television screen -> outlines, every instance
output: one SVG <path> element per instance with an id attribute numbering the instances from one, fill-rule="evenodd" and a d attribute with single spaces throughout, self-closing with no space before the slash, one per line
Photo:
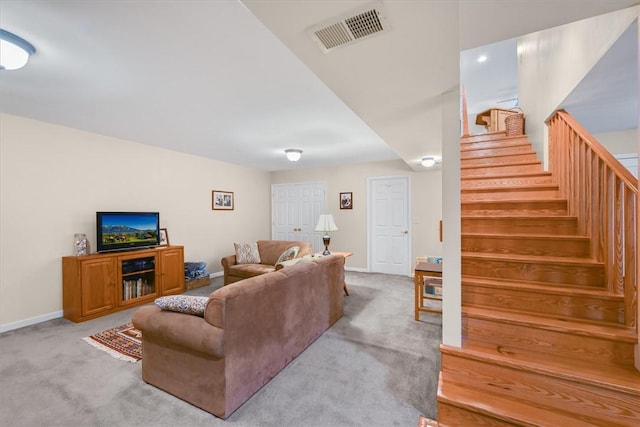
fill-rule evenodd
<path id="1" fill-rule="evenodd" d="M 102 252 L 152 247 L 159 245 L 159 213 L 155 212 L 97 212 L 96 216 L 97 240 L 97 251 Z"/>

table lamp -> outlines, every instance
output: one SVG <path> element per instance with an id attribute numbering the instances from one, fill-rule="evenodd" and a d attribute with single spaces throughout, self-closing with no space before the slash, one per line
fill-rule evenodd
<path id="1" fill-rule="evenodd" d="M 330 237 L 327 232 L 333 231 L 337 231 L 338 229 L 335 223 L 331 214 L 321 214 L 317 225 L 314 231 L 324 232 L 323 239 L 323 243 L 325 246 L 325 250 L 323 251 L 323 255 L 329 255 L 330 253 L 328 248 L 330 243 Z"/>

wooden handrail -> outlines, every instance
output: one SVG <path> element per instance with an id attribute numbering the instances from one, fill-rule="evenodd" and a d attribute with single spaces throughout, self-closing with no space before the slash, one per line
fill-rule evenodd
<path id="1" fill-rule="evenodd" d="M 469 128 L 468 109 L 467 102 L 466 91 L 464 86 L 462 86 L 462 123 L 463 127 L 462 132 L 462 136 L 468 136 L 469 134 Z"/>
<path id="2" fill-rule="evenodd" d="M 624 320 L 626 325 L 637 328 L 638 312 L 637 300 L 638 254 L 636 246 L 637 227 L 636 218 L 636 203 L 638 196 L 638 180 L 587 131 L 572 117 L 566 111 L 558 110 L 547 122 L 549 129 L 549 147 L 550 169 L 558 181 L 561 196 L 568 200 L 569 214 L 578 218 L 580 232 L 591 239 L 591 257 L 605 264 L 606 290 L 625 297 L 625 307 Z"/>

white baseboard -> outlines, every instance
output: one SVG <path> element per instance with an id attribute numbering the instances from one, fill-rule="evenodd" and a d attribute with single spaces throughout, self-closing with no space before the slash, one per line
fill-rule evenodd
<path id="1" fill-rule="evenodd" d="M 370 272 L 369 269 L 365 268 L 347 267 L 345 267 L 345 270 L 348 271 L 359 272 L 366 273 Z"/>
<path id="2" fill-rule="evenodd" d="M 224 274 L 224 272 L 222 271 L 214 273 L 210 273 L 210 278 L 212 279 L 218 277 L 222 277 Z"/>
<path id="3" fill-rule="evenodd" d="M 47 314 L 26 319 L 5 324 L 0 324 L 0 334 L 5 332 L 40 323 L 50 320 L 59 318 L 63 317 L 63 311 L 58 311 L 51 313 Z"/>

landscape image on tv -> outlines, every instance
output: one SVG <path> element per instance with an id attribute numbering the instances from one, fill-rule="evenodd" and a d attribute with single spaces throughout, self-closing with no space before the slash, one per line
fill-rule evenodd
<path id="1" fill-rule="evenodd" d="M 153 215 L 146 215 L 137 214 L 133 215 L 105 215 L 102 219 L 102 242 L 104 246 L 113 245 L 120 245 L 124 244 L 141 245 L 146 244 L 153 245 L 158 243 L 157 226 L 157 218 Z"/>

